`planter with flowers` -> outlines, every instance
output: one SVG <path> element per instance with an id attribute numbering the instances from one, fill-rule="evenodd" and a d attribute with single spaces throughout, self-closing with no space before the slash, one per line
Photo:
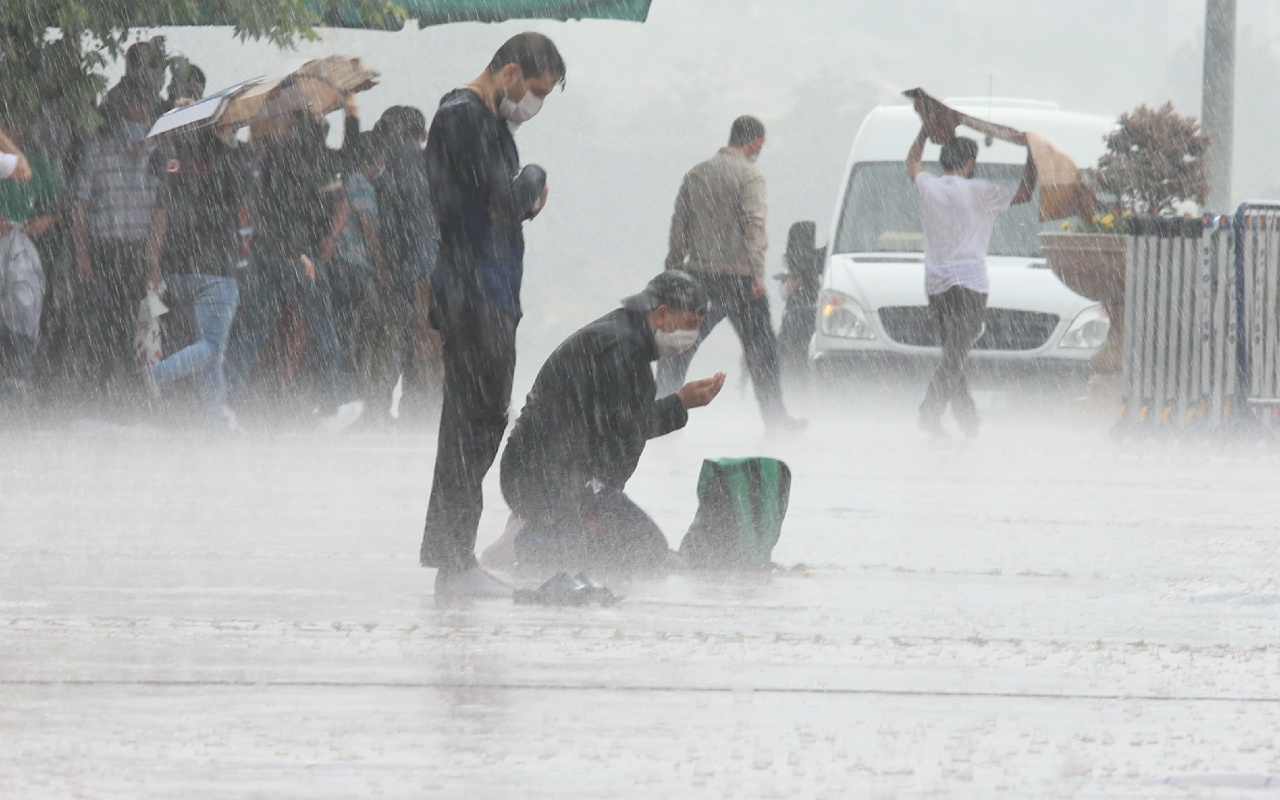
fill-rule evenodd
<path id="1" fill-rule="evenodd" d="M 1040 233 L 1041 246 L 1052 271 L 1072 290 L 1103 305 L 1111 323 L 1106 339 L 1091 362 L 1097 375 L 1118 375 L 1122 367 L 1126 234 L 1135 215 L 1173 216 L 1188 202 L 1204 204 L 1210 190 L 1205 156 L 1211 140 L 1194 117 L 1178 115 L 1170 103 L 1156 110 L 1144 105 L 1121 116 L 1117 128 L 1106 138 L 1107 153 L 1101 157 L 1096 168 L 1085 171 L 1090 183 L 1114 210 L 1066 223 L 1063 231 Z"/>

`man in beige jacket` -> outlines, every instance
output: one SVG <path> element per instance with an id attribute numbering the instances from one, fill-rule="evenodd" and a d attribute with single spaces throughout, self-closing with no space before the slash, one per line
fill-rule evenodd
<path id="1" fill-rule="evenodd" d="M 806 424 L 787 415 L 782 399 L 776 342 L 764 283 L 767 203 L 764 177 L 754 164 L 765 142 L 765 127 L 756 117 L 741 116 L 733 122 L 728 145 L 711 158 L 695 166 L 685 176 L 677 198 L 671 227 L 666 269 L 682 269 L 697 275 L 711 299 L 711 309 L 702 322 L 699 341 L 703 340 L 726 315 L 738 333 L 766 425 L 771 428 L 794 430 Z M 687 370 L 697 350 L 696 344 L 683 353 L 658 362 L 659 394 L 670 393 L 683 385 Z"/>

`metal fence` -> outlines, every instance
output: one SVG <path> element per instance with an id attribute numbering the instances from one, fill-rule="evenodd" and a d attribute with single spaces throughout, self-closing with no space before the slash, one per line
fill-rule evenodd
<path id="1" fill-rule="evenodd" d="M 1202 219 L 1144 219 L 1136 222 L 1127 241 L 1124 334 L 1124 400 L 1119 413 L 1117 430 L 1122 433 L 1155 428 L 1207 431 L 1260 431 L 1260 423 L 1270 425 L 1280 412 L 1280 203 L 1245 203 L 1234 216 L 1209 216 Z"/>

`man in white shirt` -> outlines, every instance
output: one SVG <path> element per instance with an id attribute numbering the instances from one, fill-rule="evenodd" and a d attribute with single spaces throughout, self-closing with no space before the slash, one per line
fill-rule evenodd
<path id="1" fill-rule="evenodd" d="M 989 288 L 986 260 L 988 246 L 997 215 L 1012 206 L 1033 200 L 1037 174 L 1029 153 L 1022 179 L 1016 189 L 973 177 L 979 147 L 973 139 L 955 136 L 943 145 L 939 159 L 945 174 L 939 178 L 925 169 L 921 159 L 928 136 L 923 126 L 908 154 L 905 165 L 920 197 L 924 241 L 926 288 L 930 308 L 938 321 L 943 357 L 920 408 L 920 428 L 934 436 L 946 435 L 940 420 L 949 404 L 966 437 L 976 436 L 980 420 L 966 382 L 965 361 L 972 346 L 982 331 Z"/>

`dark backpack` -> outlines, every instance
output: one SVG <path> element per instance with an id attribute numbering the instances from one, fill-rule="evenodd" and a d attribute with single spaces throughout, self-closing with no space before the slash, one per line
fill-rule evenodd
<path id="1" fill-rule="evenodd" d="M 704 460 L 698 483 L 699 506 L 696 517 L 680 546 L 680 553 L 696 568 L 729 569 L 769 569 L 772 550 L 779 538 L 789 499 L 791 472 L 785 463 L 771 458 L 731 459 Z"/>

